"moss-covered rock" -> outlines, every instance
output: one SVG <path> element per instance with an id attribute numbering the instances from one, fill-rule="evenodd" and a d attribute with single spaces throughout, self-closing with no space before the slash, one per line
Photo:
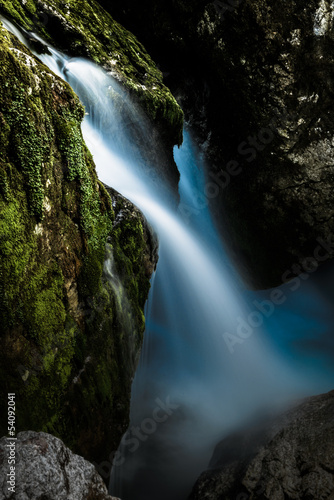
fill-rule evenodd
<path id="1" fill-rule="evenodd" d="M 182 140 L 183 112 L 170 92 L 163 84 L 162 74 L 144 48 L 133 35 L 113 20 L 96 0 L 70 0 L 66 1 L 58 0 L 28 0 L 24 2 L 17 0 L 12 1 L 2 0 L 0 4 L 0 12 L 27 30 L 38 32 L 48 41 L 56 45 L 71 55 L 87 57 L 103 66 L 125 85 L 132 95 L 136 96 L 151 119 L 155 122 L 161 122 L 169 135 L 169 139 L 172 144 L 180 144 Z"/>
<path id="2" fill-rule="evenodd" d="M 133 209 L 125 215 L 123 224 L 116 224 L 112 199 L 103 185 L 98 181 L 93 160 L 83 141 L 80 126 L 85 110 L 69 86 L 57 77 L 4 28 L 0 28 L 0 121 L 0 354 L 1 401 L 6 401 L 6 392 L 15 392 L 17 399 L 17 430 L 42 430 L 59 436 L 75 451 L 97 461 L 109 456 L 110 451 L 117 448 L 120 437 L 128 422 L 130 389 L 144 330 L 143 308 L 149 288 L 149 279 L 154 267 L 155 257 L 151 250 L 142 215 Z M 8 434 L 5 420 L 0 423 L 0 434 Z M 117 275 L 121 269 L 123 274 L 120 281 Z"/>

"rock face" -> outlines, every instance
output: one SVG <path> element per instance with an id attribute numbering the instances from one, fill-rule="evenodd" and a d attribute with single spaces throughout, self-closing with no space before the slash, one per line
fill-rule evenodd
<path id="1" fill-rule="evenodd" d="M 195 486 L 191 495 L 191 500 L 247 500 L 318 499 L 334 499 L 334 428 L 333 424 L 334 406 L 334 391 L 326 394 L 309 398 L 295 408 L 274 419 L 248 430 L 237 433 L 225 439 L 217 446 L 210 464 L 210 469 L 202 474 Z"/>
<path id="2" fill-rule="evenodd" d="M 19 433 L 15 445 L 16 460 L 15 473 L 15 493 L 8 490 L 7 476 L 9 472 L 8 459 L 8 443 L 13 443 L 5 438 L 0 438 L 0 499 L 51 500 L 120 500 L 114 497 L 109 496 L 107 489 L 102 479 L 97 473 L 94 466 L 79 456 L 72 453 L 61 440 L 42 432 L 27 431 Z"/>
<path id="3" fill-rule="evenodd" d="M 97 178 L 92 157 L 84 144 L 80 126 L 85 110 L 70 87 L 36 59 L 30 51 L 5 29 L 0 27 L 0 289 L 0 389 L 2 402 L 6 401 L 6 392 L 15 392 L 20 403 L 17 407 L 17 429 L 51 432 L 61 437 L 72 450 L 99 463 L 118 447 L 119 441 L 128 424 L 131 385 L 142 342 L 145 323 L 143 311 L 157 257 L 156 246 L 142 214 L 129 203 L 123 212 L 116 193 L 111 196 Z M 0 435 L 6 435 L 6 423 L 2 418 Z"/>
<path id="4" fill-rule="evenodd" d="M 168 83 L 181 103 L 188 121 L 194 126 L 212 165 L 204 201 L 213 207 L 232 254 L 250 285 L 262 288 L 281 284 L 284 274 L 294 264 L 314 256 L 318 238 L 332 241 L 333 227 L 333 147 L 334 124 L 331 109 L 333 98 L 333 51 L 334 41 L 333 4 L 327 0 L 295 1 L 274 4 L 270 0 L 200 1 L 189 2 L 182 0 L 171 2 L 147 0 L 139 4 L 130 0 L 118 1 L 101 0 L 113 15 L 136 33 L 164 68 Z M 330 245 L 325 255 L 324 262 L 334 255 Z M 195 218 L 198 207 L 194 204 L 193 213 Z M 296 269 L 289 277 L 299 273 Z"/>

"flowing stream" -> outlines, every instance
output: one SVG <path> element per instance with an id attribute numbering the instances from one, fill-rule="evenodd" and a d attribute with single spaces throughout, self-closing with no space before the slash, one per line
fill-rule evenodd
<path id="1" fill-rule="evenodd" d="M 133 149 L 133 133 L 127 125 L 135 123 L 137 139 L 148 134 L 145 119 L 131 102 L 117 81 L 91 62 L 77 58 L 70 58 L 49 46 L 50 54 L 38 56 L 51 70 L 70 83 L 85 105 L 87 114 L 82 127 L 83 135 L 95 161 L 99 178 L 136 204 L 143 212 L 159 236 L 159 263 L 154 277 L 146 310 L 146 331 L 140 360 L 132 388 L 130 426 L 115 457 L 110 486 L 111 493 L 125 500 L 185 500 L 199 474 L 207 467 L 214 445 L 229 432 L 266 408 L 275 409 L 298 397 L 332 389 L 334 380 L 329 350 L 333 350 L 333 343 L 329 340 L 330 298 L 324 299 L 311 279 L 294 293 L 284 288 L 288 300 L 271 310 L 267 303 L 270 292 L 251 292 L 245 290 L 227 256 L 207 206 L 197 207 L 192 216 L 186 218 L 181 210 L 176 211 L 168 202 L 168 194 L 161 197 L 146 170 L 138 167 L 140 152 Z M 173 152 L 181 175 L 179 191 L 182 205 L 193 206 L 196 193 L 203 192 L 206 180 L 205 163 L 196 147 L 189 130 L 185 129 L 183 146 Z M 2 21 L 8 30 L 19 31 L 6 21 Z M 303 349 L 304 341 L 312 344 L 312 348 Z M 262 314 L 254 302 L 262 304 Z M 308 311 L 302 311 L 306 300 Z M 253 322 L 251 326 L 247 320 L 250 316 Z M 24 34 L 18 33 L 24 42 Z"/>

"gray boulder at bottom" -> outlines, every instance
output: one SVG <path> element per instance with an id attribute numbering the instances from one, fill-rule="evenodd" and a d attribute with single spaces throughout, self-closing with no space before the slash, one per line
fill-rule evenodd
<path id="1" fill-rule="evenodd" d="M 201 475 L 193 489 L 189 500 L 334 500 L 334 390 L 326 394 L 306 399 L 300 404 L 277 417 L 269 417 L 248 428 L 229 436 L 218 444 L 215 450 L 208 470 Z"/>
<path id="2" fill-rule="evenodd" d="M 8 481 L 9 466 L 8 461 L 10 449 L 7 445 L 14 442 L 5 437 L 0 439 L 0 500 L 10 499 L 21 500 L 120 500 L 110 496 L 102 479 L 96 471 L 94 466 L 82 457 L 74 454 L 67 448 L 61 440 L 49 434 L 41 432 L 25 431 L 17 435 L 15 454 L 16 458 L 15 471 L 15 494 L 8 489 L 10 485 Z"/>

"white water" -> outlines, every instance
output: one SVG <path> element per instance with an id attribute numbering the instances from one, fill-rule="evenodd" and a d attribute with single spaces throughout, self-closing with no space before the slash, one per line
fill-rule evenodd
<path id="1" fill-rule="evenodd" d="M 71 84 L 85 104 L 88 113 L 82 128 L 86 142 L 94 157 L 99 178 L 135 203 L 144 213 L 158 233 L 160 244 L 160 259 L 147 306 L 147 325 L 141 358 L 133 385 L 130 429 L 143 426 L 148 429 L 139 439 L 130 431 L 120 448 L 120 458 L 114 467 L 110 491 L 125 500 L 185 500 L 195 479 L 207 465 L 214 443 L 225 434 L 265 407 L 277 407 L 298 396 L 324 390 L 325 375 L 319 371 L 310 371 L 307 361 L 295 367 L 291 360 L 275 353 L 267 331 L 259 328 L 231 353 L 222 336 L 224 332 L 236 333 L 237 318 L 245 316 L 255 308 L 249 305 L 254 295 L 244 293 L 219 240 L 207 208 L 202 209 L 198 215 L 185 222 L 156 191 L 145 171 L 138 168 L 137 160 L 141 154 L 131 149 L 132 137 L 128 132 L 127 123 L 136 123 L 137 132 L 144 137 L 149 133 L 145 126 L 145 120 L 127 98 L 117 82 L 92 63 L 79 59 L 71 59 L 51 48 L 51 55 L 39 56 L 52 70 Z M 184 146 L 174 154 L 181 173 L 180 191 L 183 202 L 191 203 L 194 191 L 203 189 L 205 178 L 201 169 L 201 160 L 192 143 L 190 135 L 186 133 Z M 155 423 L 154 432 L 149 432 L 147 419 L 153 420 L 158 399 L 162 401 L 170 400 L 177 409 L 172 410 L 166 421 Z M 120 114 L 119 101 L 123 102 Z"/>

